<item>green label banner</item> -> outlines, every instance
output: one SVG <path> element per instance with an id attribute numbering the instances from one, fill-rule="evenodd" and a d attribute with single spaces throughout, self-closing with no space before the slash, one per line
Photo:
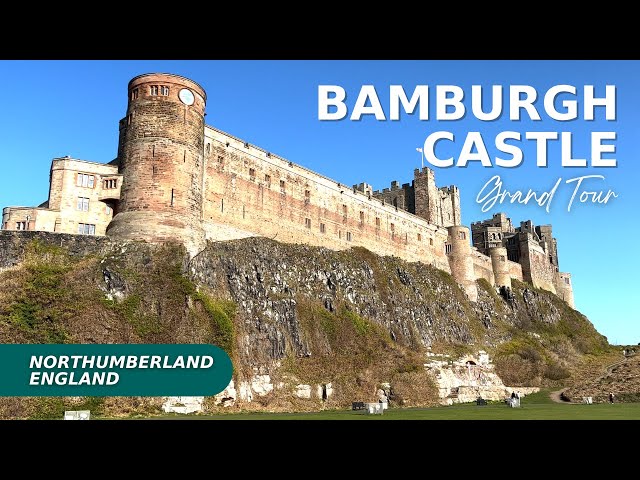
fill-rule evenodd
<path id="1" fill-rule="evenodd" d="M 229 383 L 232 377 L 232 364 L 228 355 L 221 348 L 208 344 L 0 344 L 0 396 L 210 396 L 220 393 Z"/>

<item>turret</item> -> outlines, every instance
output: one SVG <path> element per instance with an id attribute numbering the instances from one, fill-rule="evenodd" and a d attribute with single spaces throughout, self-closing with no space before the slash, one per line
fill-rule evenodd
<path id="1" fill-rule="evenodd" d="M 126 116 L 120 122 L 120 136 L 118 150 L 119 173 L 124 174 L 120 197 L 115 216 L 107 229 L 107 235 L 117 238 L 156 242 L 175 241 L 184 243 L 191 254 L 197 253 L 204 244 L 204 233 L 202 225 L 204 117 L 206 94 L 203 88 L 192 80 L 173 74 L 154 73 L 136 76 L 128 83 L 128 104 Z"/>
<path id="2" fill-rule="evenodd" d="M 495 247 L 489 249 L 489 255 L 491 259 L 492 267 L 494 273 L 495 283 L 498 286 L 511 287 L 511 278 L 507 261 L 507 249 L 504 247 Z"/>
<path id="3" fill-rule="evenodd" d="M 464 289 L 471 301 L 477 301 L 478 293 L 475 278 L 473 262 L 469 240 L 469 228 L 462 226 L 448 227 L 447 252 L 451 273 L 453 277 L 461 286 Z"/>

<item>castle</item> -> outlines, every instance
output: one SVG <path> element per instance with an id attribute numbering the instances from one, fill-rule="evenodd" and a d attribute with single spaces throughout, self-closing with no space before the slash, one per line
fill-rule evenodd
<path id="1" fill-rule="evenodd" d="M 156 73 L 137 76 L 128 83 L 128 111 L 120 121 L 117 157 L 107 165 L 68 157 L 52 159 L 48 200 L 37 207 L 4 207 L 1 228 L 8 230 L 35 230 L 90 235 L 107 235 L 117 239 L 155 242 L 180 241 L 193 256 L 204 247 L 207 240 L 220 241 L 260 235 L 288 243 L 304 243 L 338 250 L 360 245 L 380 255 L 394 255 L 408 261 L 428 263 L 451 274 L 473 302 L 477 300 L 476 280 L 484 277 L 491 285 L 510 287 L 514 278 L 553 292 L 573 307 L 573 297 L 570 274 L 559 272 L 556 240 L 552 236 L 551 226 L 534 226 L 529 220 L 516 229 L 502 212 L 489 220 L 473 223 L 470 230 L 461 224 L 459 189 L 455 186 L 436 188 L 434 172 L 427 168 L 415 170 L 412 184 L 391 183 L 391 188 L 375 192 L 366 182 L 349 187 L 203 123 L 207 95 L 202 87 L 190 79 L 173 74 Z"/>

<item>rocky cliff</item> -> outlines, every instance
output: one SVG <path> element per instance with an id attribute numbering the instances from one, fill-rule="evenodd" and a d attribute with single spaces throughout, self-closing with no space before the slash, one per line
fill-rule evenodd
<path id="1" fill-rule="evenodd" d="M 515 386 L 543 386 L 561 383 L 584 355 L 598 353 L 609 348 L 606 338 L 597 333 L 587 318 L 550 293 L 516 282 L 511 297 L 501 295 L 484 281 L 479 281 L 479 301 L 471 303 L 449 274 L 422 263 L 408 263 L 393 257 L 380 257 L 360 247 L 338 252 L 316 247 L 285 244 L 262 238 L 212 243 L 190 261 L 181 246 L 138 243 L 114 243 L 105 238 L 26 232 L 0 232 L 0 315 L 0 343 L 194 343 L 211 342 L 223 347 L 234 360 L 234 380 L 225 393 L 203 401 L 204 410 L 240 409 L 301 410 L 348 407 L 352 401 L 373 401 L 384 394 L 395 405 L 430 405 L 441 401 L 433 370 L 424 367 L 429 355 L 447 355 L 459 361 L 485 350 L 495 363 L 495 372 L 505 384 Z M 46 416 L 72 402 L 92 402 L 94 411 L 110 415 L 158 412 L 164 399 L 142 398 L 108 398 L 100 399 L 0 399 L 0 415 L 7 417 Z"/>

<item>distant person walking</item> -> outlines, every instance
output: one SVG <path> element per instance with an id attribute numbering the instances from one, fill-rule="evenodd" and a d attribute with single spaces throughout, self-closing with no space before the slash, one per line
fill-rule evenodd
<path id="1" fill-rule="evenodd" d="M 609 403 L 612 404 L 614 403 L 614 395 L 611 391 L 609 394 Z"/>

